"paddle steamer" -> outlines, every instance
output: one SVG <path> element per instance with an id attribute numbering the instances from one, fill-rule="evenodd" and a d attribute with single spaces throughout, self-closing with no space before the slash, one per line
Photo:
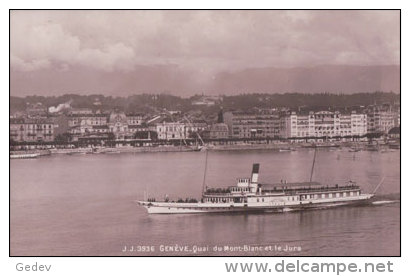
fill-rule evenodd
<path id="1" fill-rule="evenodd" d="M 238 178 L 235 186 L 231 186 L 226 188 L 204 188 L 201 200 L 192 200 L 171 202 L 167 199 L 161 202 L 153 200 L 141 201 L 136 202 L 146 208 L 148 213 L 157 214 L 196 213 L 237 212 L 281 212 L 313 208 L 362 203 L 372 198 L 375 194 L 366 194 L 361 192 L 361 188 L 353 182 L 349 181 L 347 184 L 341 185 L 326 186 L 316 182 L 287 183 L 286 181 L 276 184 L 263 184 L 258 182 L 259 170 L 259 164 L 253 164 L 252 172 L 250 178 Z"/>

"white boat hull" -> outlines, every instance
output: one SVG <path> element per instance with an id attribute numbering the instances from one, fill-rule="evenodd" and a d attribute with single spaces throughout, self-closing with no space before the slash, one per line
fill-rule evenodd
<path id="1" fill-rule="evenodd" d="M 10 155 L 10 159 L 30 159 L 39 157 L 41 155 L 38 153 L 28 153 L 24 154 L 14 154 Z"/>
<path id="2" fill-rule="evenodd" d="M 298 201 L 280 201 L 261 203 L 200 203 L 202 202 L 194 203 L 157 202 L 139 201 L 136 202 L 147 209 L 148 213 L 153 214 L 179 214 L 202 213 L 214 213 L 237 212 L 279 212 L 294 211 L 314 208 L 329 207 L 333 207 L 343 205 L 347 205 L 363 203 L 373 197 L 373 194 L 362 194 L 357 196 L 337 198 L 317 199 L 313 199 Z"/>

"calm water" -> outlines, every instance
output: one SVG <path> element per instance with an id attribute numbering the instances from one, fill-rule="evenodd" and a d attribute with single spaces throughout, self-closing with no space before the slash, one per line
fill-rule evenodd
<path id="1" fill-rule="evenodd" d="M 400 255 L 400 158 L 399 151 L 385 153 L 334 151 L 320 150 L 317 155 L 314 179 L 323 183 L 342 184 L 351 179 L 360 184 L 365 192 L 371 192 L 384 176 L 385 181 L 378 191 L 377 201 L 390 201 L 386 204 L 373 204 L 356 207 L 343 207 L 277 214 L 235 214 L 148 215 L 144 209 L 133 202 L 137 199 L 143 199 L 145 190 L 150 197 L 163 198 L 166 193 L 172 198 L 200 197 L 205 163 L 205 152 L 179 153 L 109 154 L 70 156 L 66 155 L 46 157 L 33 160 L 11 160 L 11 255 L 147 255 L 140 252 L 122 252 L 125 246 L 136 249 L 139 245 L 156 246 L 153 255 L 197 255 L 193 252 L 160 252 L 161 246 L 187 246 L 190 250 L 197 246 L 208 246 L 208 250 L 200 254 L 210 255 Z M 313 155 L 313 150 L 293 152 L 254 151 L 228 152 L 209 152 L 206 185 L 212 187 L 234 186 L 236 177 L 249 177 L 252 163 L 257 162 L 261 163 L 260 178 L 261 183 L 278 182 L 282 179 L 290 181 L 304 181 L 309 179 Z M 238 252 L 236 248 L 246 246 L 296 247 L 293 252 L 263 250 L 258 252 Z M 216 253 L 212 251 L 214 246 L 232 246 L 231 251 Z"/>

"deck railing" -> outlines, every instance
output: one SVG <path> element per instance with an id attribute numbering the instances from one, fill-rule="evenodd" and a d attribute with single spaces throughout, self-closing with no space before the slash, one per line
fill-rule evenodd
<path id="1" fill-rule="evenodd" d="M 315 187 L 307 188 L 309 187 L 292 189 L 287 188 L 277 189 L 268 189 L 270 190 L 263 189 L 263 192 L 274 192 L 276 193 L 280 191 L 284 192 L 287 194 L 299 194 L 303 193 L 320 192 L 340 191 L 349 190 L 357 190 L 361 188 L 357 185 L 351 184 L 353 185 L 333 186 L 329 186 Z"/>
<path id="2" fill-rule="evenodd" d="M 306 187 L 299 187 L 295 188 L 287 187 L 278 187 L 266 189 L 262 188 L 262 193 L 276 193 L 297 194 L 315 192 L 328 192 L 333 191 L 354 190 L 358 190 L 361 188 L 357 185 L 353 184 L 351 185 L 336 186 Z M 206 196 L 219 195 L 217 196 L 224 195 L 230 195 L 232 191 L 228 188 L 211 188 L 206 190 L 205 194 Z M 243 194 L 245 195 L 249 192 L 245 192 Z"/>

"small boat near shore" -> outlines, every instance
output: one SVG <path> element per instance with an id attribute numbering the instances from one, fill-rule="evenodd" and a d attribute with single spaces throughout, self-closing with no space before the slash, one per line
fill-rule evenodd
<path id="1" fill-rule="evenodd" d="M 31 159 L 36 158 L 40 156 L 40 153 L 21 153 L 17 154 L 12 154 L 10 155 L 10 159 Z"/>
<path id="2" fill-rule="evenodd" d="M 290 147 L 288 148 L 281 148 L 277 151 L 282 152 L 287 152 L 296 151 L 296 149 Z"/>

